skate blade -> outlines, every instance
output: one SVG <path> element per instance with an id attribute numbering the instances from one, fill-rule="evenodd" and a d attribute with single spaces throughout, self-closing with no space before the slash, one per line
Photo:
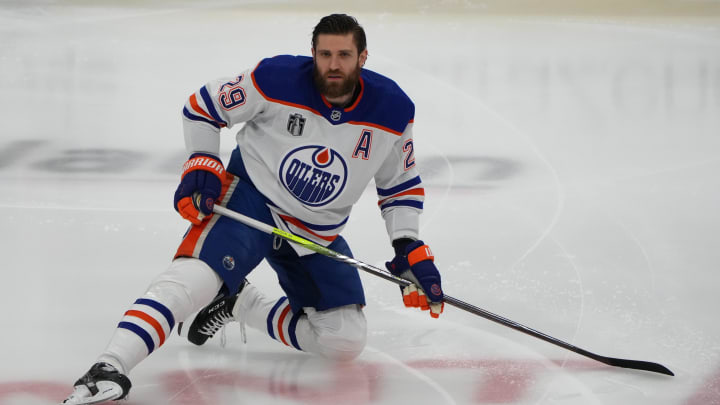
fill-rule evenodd
<path id="1" fill-rule="evenodd" d="M 64 401 L 59 405 L 87 405 L 96 404 L 117 399 L 123 394 L 122 388 L 116 383 L 109 381 L 100 381 L 96 383 L 98 389 L 98 393 L 92 396 L 87 386 L 77 386 L 72 394 Z"/>

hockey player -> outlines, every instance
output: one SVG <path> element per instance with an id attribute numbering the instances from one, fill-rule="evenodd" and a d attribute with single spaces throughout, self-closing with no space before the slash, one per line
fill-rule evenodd
<path id="1" fill-rule="evenodd" d="M 364 31 L 354 18 L 340 13 L 323 17 L 312 33 L 312 57 L 279 56 L 262 60 L 258 65 L 233 77 L 212 81 L 190 96 L 183 110 L 185 143 L 190 154 L 174 198 L 176 211 L 192 223 L 168 269 L 153 280 L 144 295 L 125 313 L 107 347 L 87 373 L 74 383 L 74 391 L 63 404 L 87 404 L 125 398 L 131 387 L 128 372 L 167 340 L 175 324 L 199 310 L 198 314 L 183 326 L 193 344 L 202 344 L 227 322 L 241 321 L 292 348 L 340 360 L 356 358 L 366 343 L 366 323 L 362 309 L 366 302 L 357 269 L 253 229 L 231 219 L 212 214 L 215 203 L 309 239 L 349 256 L 353 255 L 340 233 L 347 221 L 352 207 L 372 179 L 376 184 L 378 204 L 396 255 L 386 266 L 394 274 L 411 280 L 414 284 L 402 290 L 405 306 L 421 307 L 437 318 L 443 309 L 441 279 L 428 246 L 418 239 L 418 218 L 423 206 L 424 192 L 416 165 L 412 132 L 415 105 L 392 80 L 363 68 L 368 56 Z M 269 300 L 244 278 L 264 259 L 271 265 L 286 296 Z M 226 169 L 218 157 L 220 129 L 244 122 Z"/>

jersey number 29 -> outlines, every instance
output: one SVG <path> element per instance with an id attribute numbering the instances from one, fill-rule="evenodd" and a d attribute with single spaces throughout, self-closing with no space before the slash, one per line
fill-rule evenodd
<path id="1" fill-rule="evenodd" d="M 234 81 L 230 81 L 222 85 L 218 91 L 218 101 L 224 110 L 231 110 L 239 106 L 244 104 L 246 100 L 245 91 L 239 84 L 243 80 L 243 76 L 241 75 Z"/>

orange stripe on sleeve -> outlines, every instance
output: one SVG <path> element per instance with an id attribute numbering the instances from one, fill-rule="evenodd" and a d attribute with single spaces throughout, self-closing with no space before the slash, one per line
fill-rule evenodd
<path id="1" fill-rule="evenodd" d="M 391 196 L 379 201 L 378 204 L 379 205 L 383 204 L 386 201 L 392 198 L 396 198 L 401 196 L 412 195 L 423 196 L 425 195 L 424 190 L 424 188 L 417 188 L 409 190 L 408 190 Z"/>
<path id="2" fill-rule="evenodd" d="M 189 101 L 192 107 L 195 112 L 202 115 L 206 118 L 214 122 L 217 121 L 209 115 L 205 110 L 200 107 L 197 101 L 196 94 L 194 93 L 190 96 Z"/>

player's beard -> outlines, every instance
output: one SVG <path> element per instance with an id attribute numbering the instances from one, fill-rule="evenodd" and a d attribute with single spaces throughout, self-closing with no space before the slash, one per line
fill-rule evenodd
<path id="1" fill-rule="evenodd" d="M 314 67 L 314 83 L 317 90 L 327 98 L 335 98 L 352 93 L 359 81 L 360 73 L 360 67 L 358 66 L 352 71 L 342 80 L 340 82 L 332 83 L 329 82 L 326 77 L 328 75 L 342 75 L 342 73 L 338 71 L 329 71 L 324 75 L 319 71 L 316 64 Z"/>

